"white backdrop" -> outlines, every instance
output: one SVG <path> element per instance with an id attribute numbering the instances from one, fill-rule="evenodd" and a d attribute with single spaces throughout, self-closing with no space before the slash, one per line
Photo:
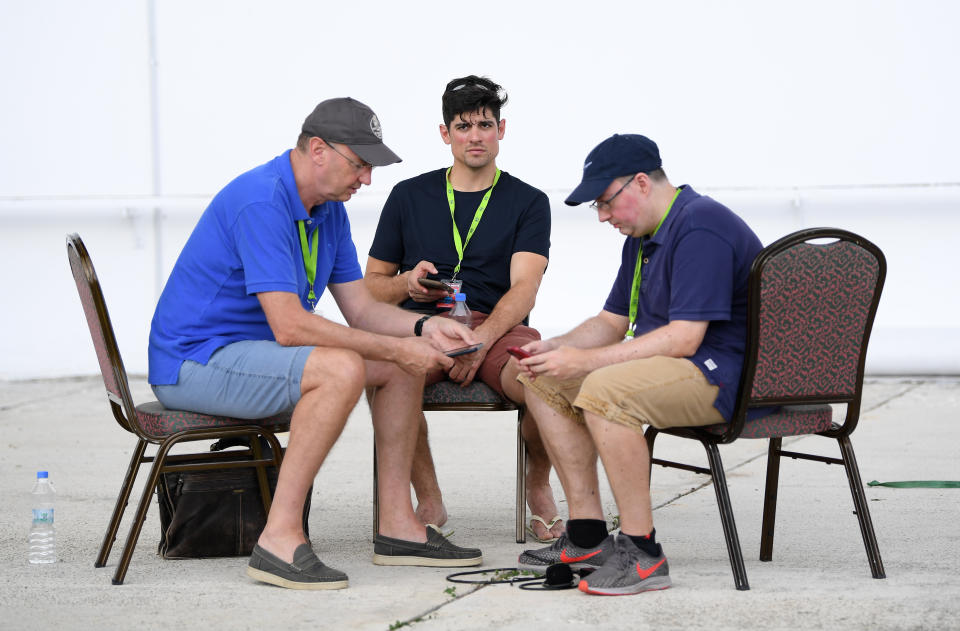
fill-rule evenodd
<path id="1" fill-rule="evenodd" d="M 611 258 L 620 245 L 615 232 L 561 205 L 562 197 L 577 181 L 582 159 L 590 148 L 612 132 L 643 132 L 658 141 L 672 182 L 689 183 L 729 204 L 755 226 L 765 243 L 795 228 L 832 223 L 861 233 L 885 248 L 891 270 L 873 341 L 870 367 L 879 372 L 960 372 L 960 332 L 952 250 L 960 200 L 958 164 L 960 93 L 956 80 L 958 4 L 947 2 L 627 2 L 494 4 L 280 1 L 133 0 L 0 0 L 0 275 L 6 300 L 0 319 L 0 379 L 96 372 L 96 367 L 63 254 L 63 234 L 77 230 L 88 241 L 103 279 L 129 369 L 144 370 L 146 329 L 159 286 L 204 203 L 233 176 L 278 154 L 293 143 L 303 118 L 320 99 L 349 95 L 372 105 L 382 121 L 386 140 L 405 162 L 376 172 L 373 184 L 350 205 L 362 263 L 381 201 L 395 181 L 449 163 L 448 148 L 439 141 L 440 95 L 448 79 L 470 73 L 489 75 L 510 93 L 499 165 L 551 194 L 555 220 L 551 264 L 533 321 L 546 332 L 557 332 L 599 308 L 606 292 Z"/>

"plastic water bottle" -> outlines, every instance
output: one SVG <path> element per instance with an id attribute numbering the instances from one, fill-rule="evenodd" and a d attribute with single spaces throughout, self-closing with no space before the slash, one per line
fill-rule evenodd
<path id="1" fill-rule="evenodd" d="M 47 471 L 37 471 L 37 479 L 32 491 L 33 507 L 33 515 L 32 524 L 29 536 L 29 562 L 33 564 L 55 563 L 56 559 L 54 522 L 54 510 L 55 490 L 49 480 Z"/>
<path id="2" fill-rule="evenodd" d="M 471 328 L 471 312 L 466 302 L 466 294 L 462 292 L 459 292 L 454 295 L 455 303 L 451 311 L 450 317 L 470 328 Z"/>

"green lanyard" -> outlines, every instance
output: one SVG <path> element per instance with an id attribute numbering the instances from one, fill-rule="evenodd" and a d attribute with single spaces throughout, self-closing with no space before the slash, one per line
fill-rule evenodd
<path id="1" fill-rule="evenodd" d="M 638 312 L 639 296 L 639 290 L 641 282 L 641 272 L 643 253 L 643 241 L 641 240 L 637 255 L 631 292 L 629 315 L 629 324 L 626 338 L 634 338 L 634 328 Z M 660 219 L 656 227 L 649 237 L 655 236 L 665 220 L 681 190 L 678 188 L 669 205 L 666 211 Z"/>
<path id="2" fill-rule="evenodd" d="M 314 289 L 318 256 L 318 241 L 319 229 L 314 230 L 312 237 L 312 248 L 308 246 L 304 220 L 299 220 L 298 222 L 300 240 L 302 253 L 307 279 L 309 289 L 308 298 L 311 310 L 315 308 L 317 300 Z"/>
<path id="3" fill-rule="evenodd" d="M 461 237 L 456 224 L 454 215 L 455 207 L 454 191 L 449 179 L 449 175 L 452 167 L 447 169 L 445 178 L 446 184 L 446 191 L 453 227 L 454 242 L 459 258 L 451 279 L 455 280 L 460 269 L 466 247 L 469 243 L 476 228 L 479 223 L 486 208 L 493 190 L 499 179 L 501 172 L 498 168 L 491 186 L 482 199 L 476 211 L 470 227 L 465 241 L 461 241 Z"/>

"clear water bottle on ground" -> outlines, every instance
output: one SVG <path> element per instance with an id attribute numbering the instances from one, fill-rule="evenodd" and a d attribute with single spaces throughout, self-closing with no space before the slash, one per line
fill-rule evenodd
<path id="1" fill-rule="evenodd" d="M 459 292 L 454 295 L 455 303 L 450 314 L 451 318 L 463 324 L 468 327 L 471 327 L 471 312 L 466 302 L 466 293 Z"/>
<path id="2" fill-rule="evenodd" d="M 32 524 L 29 536 L 29 562 L 35 564 L 52 563 L 56 561 L 54 520 L 54 509 L 55 491 L 48 477 L 48 471 L 38 471 L 36 482 L 31 493 L 32 497 L 33 515 Z"/>

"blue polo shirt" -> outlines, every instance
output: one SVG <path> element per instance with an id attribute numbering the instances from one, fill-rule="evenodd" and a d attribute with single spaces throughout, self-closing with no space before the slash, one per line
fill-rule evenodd
<path id="1" fill-rule="evenodd" d="M 723 205 L 684 186 L 676 199 L 670 212 L 654 237 L 627 238 L 623 246 L 621 266 L 603 310 L 622 316 L 629 316 L 630 295 L 637 255 L 642 241 L 643 262 L 635 336 L 639 336 L 676 320 L 709 321 L 703 342 L 694 355 L 689 358 L 720 391 L 713 406 L 729 421 L 733 413 L 746 342 L 748 277 L 752 262 L 762 248 L 761 242 L 744 221 Z"/>
<path id="2" fill-rule="evenodd" d="M 149 340 L 149 383 L 156 385 L 176 384 L 181 363 L 187 359 L 205 364 L 216 349 L 241 340 L 275 340 L 256 294 L 274 290 L 298 294 L 305 309 L 309 311 L 308 288 L 297 222 L 306 219 L 309 244 L 318 232 L 318 258 L 314 289 L 318 298 L 329 283 L 345 283 L 363 278 L 344 205 L 339 202 L 328 202 L 306 211 L 298 194 L 288 152 L 237 177 L 218 193 L 205 210 L 179 256 L 159 300 L 151 325 Z"/>

